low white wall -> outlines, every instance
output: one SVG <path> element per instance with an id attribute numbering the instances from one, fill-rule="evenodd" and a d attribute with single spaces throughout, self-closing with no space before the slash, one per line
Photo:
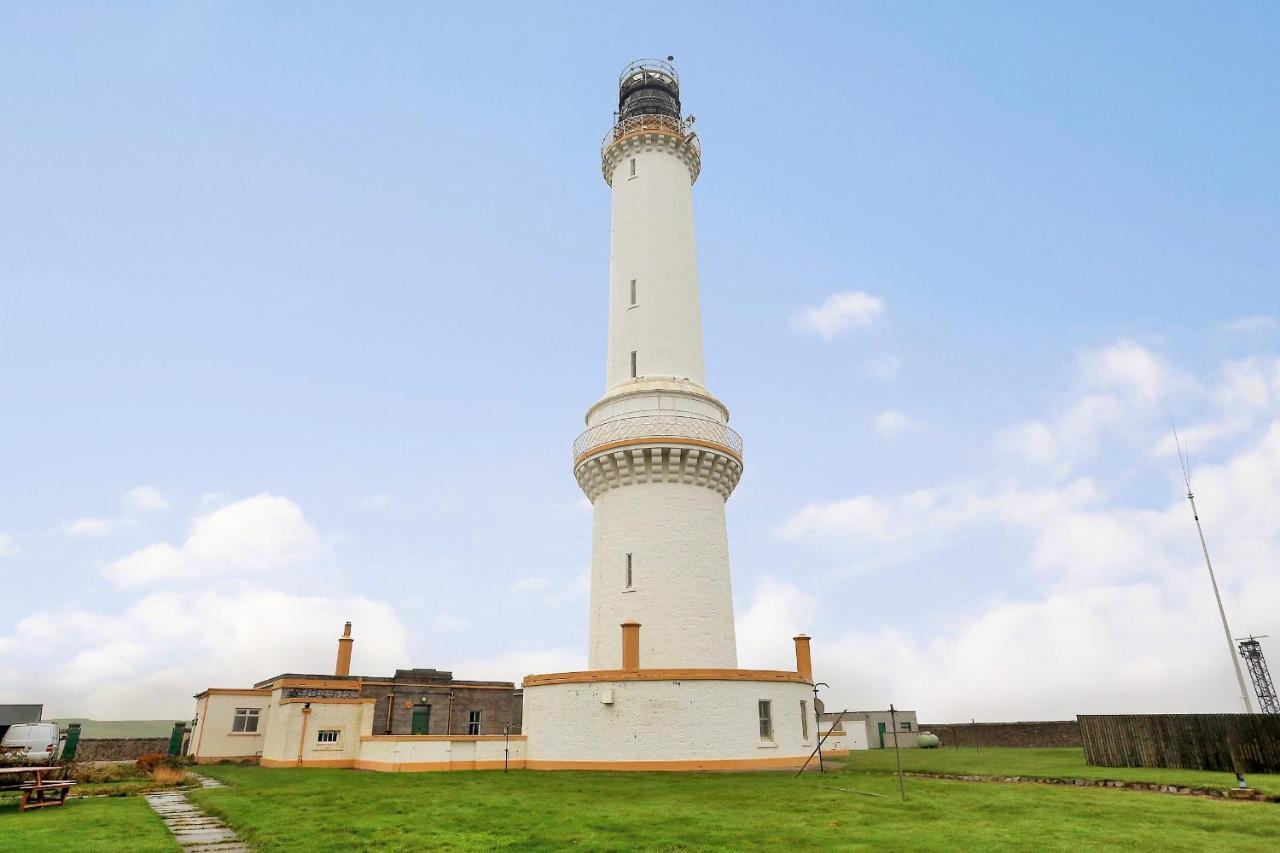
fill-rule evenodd
<path id="1" fill-rule="evenodd" d="M 480 736 L 368 736 L 362 739 L 355 767 L 359 769 L 396 772 L 501 769 L 504 763 L 504 749 L 509 748 L 507 759 L 512 769 L 524 767 L 526 750 L 525 737 L 517 735 L 507 740 L 501 735 Z"/>
<path id="2" fill-rule="evenodd" d="M 578 766 L 606 769 L 723 769 L 799 765 L 815 746 L 813 725 L 806 740 L 802 735 L 801 704 L 812 714 L 812 688 L 806 683 L 727 680 L 684 680 L 680 681 L 627 681 L 526 686 L 524 693 L 524 729 L 528 738 L 527 767 L 537 769 L 567 769 Z M 762 740 L 759 733 L 758 700 L 772 701 L 773 740 Z"/>

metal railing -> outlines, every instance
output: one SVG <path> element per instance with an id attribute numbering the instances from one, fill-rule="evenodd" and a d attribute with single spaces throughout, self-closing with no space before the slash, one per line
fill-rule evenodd
<path id="1" fill-rule="evenodd" d="M 629 134 L 646 130 L 654 130 L 678 136 L 691 146 L 700 159 L 700 140 L 691 128 L 691 123 L 687 120 L 659 114 L 646 114 L 619 120 L 604 137 L 601 147 L 602 157 L 614 142 Z"/>
<path id="2" fill-rule="evenodd" d="M 660 414 L 632 416 L 604 422 L 588 429 L 579 435 L 573 444 L 573 455 L 575 459 L 597 447 L 614 442 L 632 439 L 692 438 L 720 445 L 741 456 L 743 448 L 742 438 L 725 424 L 706 418 L 682 415 Z"/>
<path id="3" fill-rule="evenodd" d="M 679 77 L 673 65 L 666 61 L 659 59 L 640 59 L 632 62 L 626 66 L 619 77 L 619 86 L 623 88 L 632 77 L 642 82 L 648 75 L 655 74 L 661 77 L 666 76 L 678 89 L 679 83 Z"/>

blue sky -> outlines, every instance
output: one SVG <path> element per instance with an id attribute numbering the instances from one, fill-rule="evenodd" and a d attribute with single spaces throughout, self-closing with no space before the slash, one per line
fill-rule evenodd
<path id="1" fill-rule="evenodd" d="M 0 577 L 32 593 L 0 618 L 0 701 L 46 701 L 52 714 L 110 717 L 187 716 L 194 691 L 329 665 L 342 620 L 356 620 L 356 669 L 438 666 L 472 679 L 584 665 L 590 514 L 570 472 L 569 446 L 603 387 L 609 199 L 597 162 L 621 67 L 635 57 L 674 54 L 705 151 L 695 198 L 709 382 L 747 442 L 746 476 L 728 507 L 742 665 L 786 665 L 792 632 L 813 633 L 816 663 L 837 705 L 918 707 L 923 717 L 1058 718 L 1085 711 L 1232 710 L 1235 691 L 1167 434 L 1171 416 L 1188 431 L 1204 513 L 1236 632 L 1280 635 L 1280 134 L 1276 7 L 1265 4 L 689 4 L 676 15 L 584 4 L 11 4 L 0 18 L 0 338 Z M 864 296 L 842 314 L 839 293 Z"/>

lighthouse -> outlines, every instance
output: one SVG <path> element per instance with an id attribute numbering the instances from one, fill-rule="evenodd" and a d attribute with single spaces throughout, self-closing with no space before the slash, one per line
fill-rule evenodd
<path id="1" fill-rule="evenodd" d="M 602 144 L 602 172 L 612 196 L 606 393 L 586 413 L 586 429 L 573 445 L 575 477 L 593 507 L 593 532 L 589 664 L 592 669 L 618 668 L 621 652 L 616 637 L 619 624 L 630 619 L 641 624 L 640 655 L 647 665 L 659 667 L 737 667 L 725 506 L 742 472 L 742 441 L 728 425 L 729 410 L 706 388 L 694 233 L 693 188 L 701 168 L 700 143 L 681 113 L 679 78 L 668 62 L 648 61 L 630 64 L 620 77 L 617 120 Z"/>
<path id="2" fill-rule="evenodd" d="M 627 65 L 618 79 L 617 115 L 601 146 L 602 176 L 611 194 L 611 247 L 608 289 L 608 335 L 604 394 L 586 411 L 585 428 L 572 445 L 573 473 L 594 511 L 587 671 L 527 676 L 524 685 L 527 766 L 533 769 L 701 769 L 791 766 L 805 759 L 815 743 L 809 637 L 795 636 L 795 671 L 738 669 L 726 522 L 726 503 L 743 473 L 743 441 L 729 425 L 729 409 L 706 387 L 692 192 L 702 168 L 701 144 L 682 108 L 680 79 L 670 61 L 642 60 Z"/>

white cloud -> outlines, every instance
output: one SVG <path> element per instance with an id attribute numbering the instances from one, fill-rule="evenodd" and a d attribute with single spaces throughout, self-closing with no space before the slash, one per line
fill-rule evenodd
<path id="1" fill-rule="evenodd" d="M 408 632 L 391 606 L 358 596 L 312 597 L 234 583 L 217 589 L 169 591 L 148 594 L 118 613 L 104 614 L 73 610 L 42 611 L 18 624 L 15 638 L 34 651 L 21 678 L 0 681 L 0 703 L 38 694 L 50 716 L 87 714 L 100 718 L 188 718 L 193 711 L 192 695 L 206 687 L 240 687 L 285 672 L 331 673 L 338 637 L 345 620 L 354 622 L 353 672 L 388 673 L 408 659 Z"/>
<path id="2" fill-rule="evenodd" d="M 901 361 L 897 356 L 889 353 L 881 353 L 862 361 L 859 367 L 864 374 L 877 381 L 886 382 L 893 380 L 900 373 Z"/>
<path id="3" fill-rule="evenodd" d="M 820 306 L 801 308 L 791 318 L 792 329 L 802 333 L 818 335 L 827 341 L 851 329 L 866 329 L 874 326 L 882 320 L 886 309 L 883 299 L 861 292 L 845 291 L 829 295 Z"/>
<path id="4" fill-rule="evenodd" d="M 922 425 L 916 420 L 896 410 L 886 410 L 877 415 L 875 419 L 875 426 L 878 433 L 883 437 L 894 438 L 909 432 L 921 429 Z"/>
<path id="5" fill-rule="evenodd" d="M 582 649 L 563 646 L 553 646 L 542 648 L 519 647 L 485 656 L 479 656 L 459 661 L 452 670 L 458 673 L 466 672 L 468 678 L 479 680 L 496 680 L 511 681 L 518 685 L 526 675 L 586 670 L 586 655 Z"/>
<path id="6" fill-rule="evenodd" d="M 891 700 L 939 723 L 952 719 L 1046 719 L 1090 712 L 1235 711 L 1237 692 L 1188 505 L 1166 454 L 1173 452 L 1164 402 L 1174 397 L 1197 416 L 1183 433 L 1206 447 L 1193 472 L 1193 482 L 1232 626 L 1236 634 L 1280 632 L 1280 511 L 1280 359 L 1256 357 L 1225 363 L 1203 380 L 1187 376 L 1150 351 L 1129 342 L 1083 353 L 1072 392 L 1059 397 L 1051 413 L 998 431 L 994 449 L 1021 464 L 977 477 L 886 496 L 865 494 L 804 507 L 787 518 L 776 533 L 785 542 L 831 553 L 847 571 L 833 569 L 820 588 L 839 590 L 849 574 L 895 564 L 928 566 L 943 554 L 971 589 L 989 589 L 988 599 L 967 606 L 962 619 L 943 616 L 910 629 L 843 629 L 846 599 L 836 594 L 814 598 L 777 580 L 763 584 L 745 613 L 774 634 L 792 632 L 802 621 L 842 625 L 831 637 L 813 629 L 816 675 L 835 686 L 828 704 L 884 708 Z M 960 544 L 968 537 L 984 537 L 998 565 L 974 565 Z M 785 664 L 787 658 L 770 643 L 771 665 Z M 1064 476 L 1090 463 L 1089 476 Z M 1007 583 L 1018 595 L 1000 592 Z"/>
<path id="7" fill-rule="evenodd" d="M 122 586 L 135 586 L 211 576 L 248 576 L 269 573 L 305 563 L 322 555 L 325 549 L 322 539 L 306 520 L 298 506 L 284 497 L 262 494 L 217 509 L 197 519 L 186 541 L 178 547 L 165 543 L 153 544 L 113 562 L 103 570 L 106 576 Z"/>
<path id="8" fill-rule="evenodd" d="M 378 512 L 387 510 L 391 505 L 391 501 L 390 496 L 383 494 L 364 497 L 360 502 L 360 506 L 363 510 Z"/>
<path id="9" fill-rule="evenodd" d="M 1262 315 L 1257 315 L 1238 319 L 1227 325 L 1227 331 L 1236 334 L 1253 337 L 1264 337 L 1272 335 L 1280 331 L 1280 321 L 1273 317 Z"/>
<path id="10" fill-rule="evenodd" d="M 0 558 L 5 558 L 14 556 L 18 554 L 20 549 L 12 537 L 4 533 L 0 533 Z"/>
<path id="11" fill-rule="evenodd" d="M 164 510 L 169 507 L 169 503 L 156 488 L 146 485 L 139 485 L 125 494 L 125 502 L 131 509 L 144 512 L 155 512 Z"/>
<path id="12" fill-rule="evenodd" d="M 109 521 L 97 518 L 87 517 L 74 520 L 64 526 L 65 533 L 72 538 L 101 538 L 111 533 L 114 525 Z"/>

